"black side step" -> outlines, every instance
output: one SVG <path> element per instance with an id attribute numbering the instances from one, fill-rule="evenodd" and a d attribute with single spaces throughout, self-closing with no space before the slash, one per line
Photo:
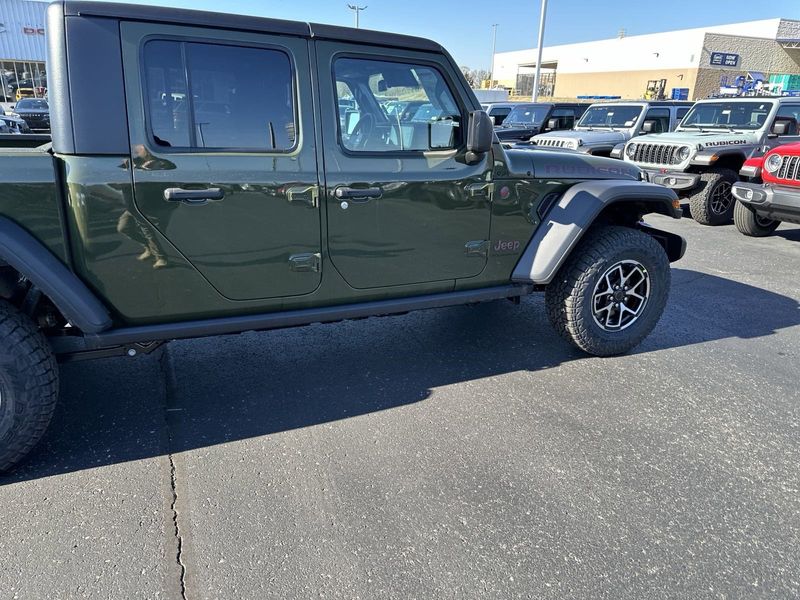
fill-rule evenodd
<path id="1" fill-rule="evenodd" d="M 57 353 L 64 354 L 101 348 L 124 347 L 135 343 L 163 341 L 284 328 L 319 323 L 324 323 L 375 316 L 395 315 L 417 310 L 445 307 L 500 299 L 520 297 L 531 293 L 535 287 L 529 284 L 521 284 L 443 293 L 335 306 L 214 319 L 112 329 L 96 334 L 86 335 L 81 339 L 80 347 L 69 348 L 69 340 L 62 338 L 51 338 Z"/>

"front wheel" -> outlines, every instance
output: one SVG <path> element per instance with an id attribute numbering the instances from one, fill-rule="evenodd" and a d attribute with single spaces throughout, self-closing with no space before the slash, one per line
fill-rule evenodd
<path id="1" fill-rule="evenodd" d="M 58 369 L 56 361 L 47 341 L 30 318 L 4 301 L 0 301 L 0 472 L 7 471 L 17 464 L 33 448 L 43 435 L 49 423 L 56 404 L 58 389 Z"/>
<path id="2" fill-rule="evenodd" d="M 668 297 L 671 279 L 669 261 L 663 248 L 649 235 L 630 228 L 617 226 L 602 226 L 589 232 L 559 271 L 555 279 L 546 289 L 546 303 L 549 319 L 560 335 L 587 353 L 599 356 L 608 356 L 622 354 L 637 346 L 653 329 L 661 317 Z"/>
<path id="3" fill-rule="evenodd" d="M 756 211 L 744 204 L 737 201 L 734 211 L 734 222 L 737 228 L 742 234 L 753 237 L 764 237 L 769 235 L 774 232 L 780 224 L 780 221 L 774 220 L 759 216 Z"/>
<path id="4" fill-rule="evenodd" d="M 729 223 L 733 216 L 734 206 L 736 201 L 732 194 L 732 185 L 739 181 L 737 173 L 732 170 L 724 168 L 717 168 L 702 174 L 701 178 L 702 186 L 700 190 L 690 197 L 690 209 L 692 217 L 700 224 L 715 226 Z"/>

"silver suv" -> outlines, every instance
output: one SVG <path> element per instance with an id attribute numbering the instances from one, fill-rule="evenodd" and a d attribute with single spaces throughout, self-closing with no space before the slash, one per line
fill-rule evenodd
<path id="1" fill-rule="evenodd" d="M 739 172 L 747 158 L 758 155 L 775 146 L 800 139 L 798 135 L 798 120 L 800 116 L 800 98 L 782 97 L 749 97 L 731 99 L 721 98 L 698 101 L 683 120 L 675 132 L 633 138 L 624 147 L 624 160 L 644 169 L 651 182 L 663 185 L 676 191 L 681 198 L 688 199 L 692 217 L 701 224 L 714 225 L 728 223 L 732 219 L 735 203 L 731 189 L 739 179 Z"/>
<path id="2" fill-rule="evenodd" d="M 554 131 L 533 136 L 530 141 L 537 146 L 564 148 L 601 156 L 611 156 L 614 149 L 619 148 L 619 157 L 621 157 L 622 144 L 638 134 L 671 132 L 690 109 L 693 103 L 682 101 L 627 101 L 623 102 L 606 102 L 593 104 L 585 112 L 572 131 Z"/>

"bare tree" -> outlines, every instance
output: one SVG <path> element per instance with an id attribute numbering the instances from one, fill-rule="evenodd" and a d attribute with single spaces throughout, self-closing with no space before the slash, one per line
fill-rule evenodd
<path id="1" fill-rule="evenodd" d="M 461 70 L 468 82 L 472 88 L 480 88 L 483 82 L 489 78 L 489 74 L 488 71 L 481 69 L 472 69 L 466 66 L 460 66 Z"/>

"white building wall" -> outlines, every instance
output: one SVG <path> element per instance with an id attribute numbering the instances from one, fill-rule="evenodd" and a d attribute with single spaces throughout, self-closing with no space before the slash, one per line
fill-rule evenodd
<path id="1" fill-rule="evenodd" d="M 544 47 L 542 63 L 558 62 L 558 73 L 596 73 L 624 71 L 697 68 L 700 63 L 706 33 L 716 33 L 775 39 L 781 26 L 781 18 L 749 22 L 611 39 L 574 44 Z M 514 82 L 521 65 L 535 65 L 538 51 L 534 49 L 497 53 L 494 64 L 494 79 L 505 83 Z"/>
<path id="2" fill-rule="evenodd" d="M 46 53 L 45 38 L 44 31 L 47 2 L 23 0 L 1 0 L 0 5 L 0 60 L 11 60 L 44 62 Z"/>

